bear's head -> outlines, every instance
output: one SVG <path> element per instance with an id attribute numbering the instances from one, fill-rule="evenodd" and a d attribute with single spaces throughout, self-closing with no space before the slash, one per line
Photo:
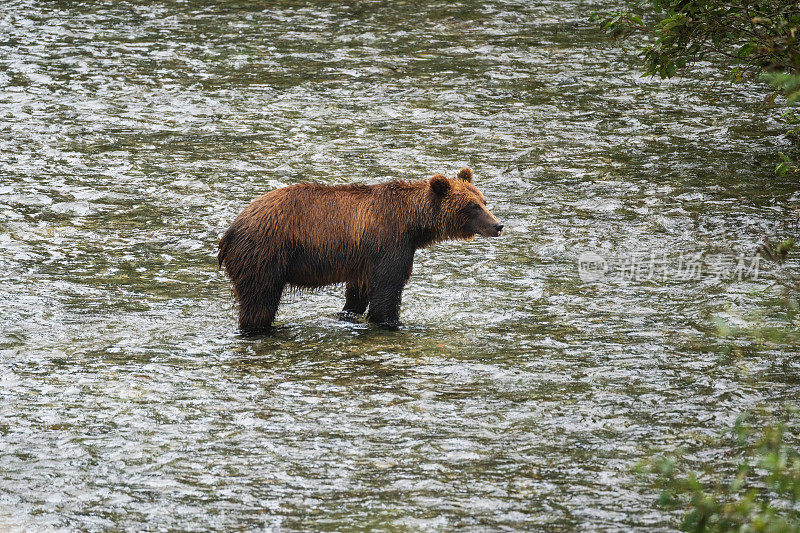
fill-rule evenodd
<path id="1" fill-rule="evenodd" d="M 434 175 L 429 182 L 432 190 L 439 204 L 439 218 L 440 230 L 444 239 L 471 239 L 477 234 L 487 237 L 494 237 L 499 236 L 503 228 L 496 217 L 487 209 L 485 196 L 473 185 L 473 171 L 468 168 L 462 168 L 454 179 L 449 179 L 440 174 Z"/>

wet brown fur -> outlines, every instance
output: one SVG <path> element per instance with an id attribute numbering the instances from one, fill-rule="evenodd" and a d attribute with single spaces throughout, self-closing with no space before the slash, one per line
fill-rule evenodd
<path id="1" fill-rule="evenodd" d="M 442 241 L 452 239 L 471 239 L 478 231 L 488 236 L 486 224 L 496 224 L 498 220 L 485 208 L 486 200 L 472 183 L 472 170 L 465 168 L 452 180 L 438 174 L 426 181 L 395 181 L 374 185 L 329 185 L 302 183 L 270 191 L 249 204 L 234 221 L 221 240 L 218 259 L 232 281 L 235 298 L 239 304 L 239 325 L 244 332 L 257 332 L 270 328 L 284 285 L 300 288 L 314 288 L 337 283 L 347 283 L 345 313 L 360 314 L 370 307 L 369 319 L 388 327 L 397 326 L 401 291 L 410 274 L 415 250 Z"/>

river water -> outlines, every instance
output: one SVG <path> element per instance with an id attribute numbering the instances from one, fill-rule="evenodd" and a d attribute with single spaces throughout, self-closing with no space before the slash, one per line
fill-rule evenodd
<path id="1" fill-rule="evenodd" d="M 796 305 L 782 286 L 798 263 L 757 263 L 752 254 L 765 235 L 784 230 L 794 192 L 791 180 L 773 176 L 778 151 L 790 149 L 775 111 L 763 108 L 764 87 L 697 82 L 717 74 L 705 63 L 691 76 L 665 81 L 642 78 L 632 45 L 620 49 L 586 21 L 601 1 L 323 2 L 192 1 L 124 2 L 6 0 L 0 7 L 0 526 L 9 530 L 358 530 L 673 530 L 677 517 L 654 506 L 657 494 L 633 475 L 632 467 L 655 450 L 687 449 L 687 460 L 714 468 L 729 459 L 714 439 L 745 410 L 779 416 L 800 391 Z M 246 203 L 266 191 L 303 180 L 342 183 L 426 178 L 438 172 L 450 175 L 467 164 L 507 230 L 503 238 L 441 244 L 419 252 L 400 314 L 406 325 L 396 333 L 336 320 L 344 287 L 285 296 L 274 335 L 254 339 L 239 337 L 229 284 L 215 262 L 218 238 Z"/>

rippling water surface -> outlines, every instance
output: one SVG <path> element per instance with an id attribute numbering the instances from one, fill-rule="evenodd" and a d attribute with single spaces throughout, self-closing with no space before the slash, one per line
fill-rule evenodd
<path id="1" fill-rule="evenodd" d="M 612 262 L 600 281 L 580 278 L 577 258 L 588 251 L 606 258 L 658 257 L 677 268 L 691 255 L 749 257 L 768 229 L 785 218 L 792 185 L 773 176 L 776 152 L 787 147 L 775 112 L 762 109 L 762 88 L 642 79 L 633 54 L 610 43 L 585 21 L 602 2 L 319 2 L 122 2 L 9 0 L 0 9 L 0 528 L 82 530 L 385 529 L 671 530 L 675 517 L 654 508 L 655 495 L 635 480 L 630 468 L 654 449 L 699 450 L 746 409 L 778 414 L 800 391 L 796 311 L 777 284 L 794 265 L 762 264 L 759 276 L 679 276 L 678 271 L 626 277 L 624 264 Z M 230 289 L 214 258 L 219 235 L 251 199 L 273 188 L 305 180 L 340 183 L 451 174 L 467 164 L 509 232 L 500 239 L 441 244 L 420 252 L 401 309 L 406 328 L 394 333 L 337 321 L 344 288 L 286 296 L 275 335 L 251 340 L 237 335 Z M 707 449 L 696 460 L 724 461 L 721 450 Z"/>

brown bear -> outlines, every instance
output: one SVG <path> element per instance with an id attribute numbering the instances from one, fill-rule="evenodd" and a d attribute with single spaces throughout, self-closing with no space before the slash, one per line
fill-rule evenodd
<path id="1" fill-rule="evenodd" d="M 220 241 L 218 259 L 232 281 L 235 298 L 239 305 L 239 328 L 245 334 L 262 333 L 271 327 L 285 284 L 298 288 L 315 288 L 331 284 L 346 283 L 346 302 L 341 317 L 351 318 L 364 313 L 369 306 L 368 320 L 390 330 L 398 328 L 401 293 L 411 273 L 415 250 L 441 241 L 455 239 L 470 240 L 477 234 L 489 237 L 499 236 L 503 227 L 487 208 L 484 196 L 473 184 L 473 170 L 464 167 L 452 180 L 438 173 L 426 181 L 395 181 L 374 185 L 329 185 L 302 183 L 273 190 L 256 199 L 240 213 Z"/>

